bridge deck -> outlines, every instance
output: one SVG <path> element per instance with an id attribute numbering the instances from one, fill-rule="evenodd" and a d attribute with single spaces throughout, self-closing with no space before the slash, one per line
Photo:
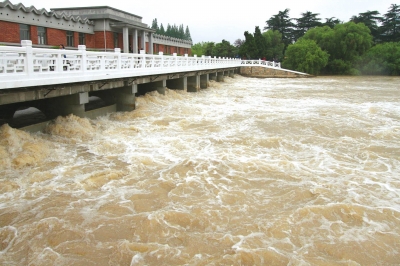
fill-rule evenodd
<path id="1" fill-rule="evenodd" d="M 21 41 L 21 47 L 0 46 L 0 89 L 24 88 L 35 86 L 41 86 L 70 83 L 71 81 L 76 82 L 83 82 L 151 75 L 166 74 L 191 71 L 196 71 L 253 65 L 261 65 L 265 67 L 276 68 L 280 68 L 280 63 L 257 60 L 245 60 L 226 58 L 219 58 L 206 56 L 198 57 L 178 56 L 175 54 L 172 56 L 157 55 L 121 53 L 119 48 L 115 48 L 115 52 L 97 52 L 87 51 L 84 45 L 78 47 L 78 50 L 62 50 L 54 49 L 32 48 L 32 41 Z"/>

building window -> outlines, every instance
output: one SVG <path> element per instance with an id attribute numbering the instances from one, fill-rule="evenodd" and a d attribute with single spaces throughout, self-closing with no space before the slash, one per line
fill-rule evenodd
<path id="1" fill-rule="evenodd" d="M 38 44 L 42 44 L 43 45 L 47 44 L 46 32 L 46 28 L 44 27 L 37 26 L 39 27 L 37 27 L 38 37 Z"/>
<path id="2" fill-rule="evenodd" d="M 74 35 L 72 31 L 67 31 L 66 34 L 67 38 L 67 42 L 66 45 L 69 46 L 74 46 Z"/>
<path id="3" fill-rule="evenodd" d="M 114 48 L 118 48 L 119 46 L 118 40 L 119 38 L 119 34 L 115 32 L 114 33 Z"/>
<path id="4" fill-rule="evenodd" d="M 24 24 L 20 24 L 20 40 L 28 40 L 32 39 L 30 37 L 30 29 L 29 25 Z"/>
<path id="5" fill-rule="evenodd" d="M 79 45 L 86 45 L 85 33 L 79 33 Z"/>

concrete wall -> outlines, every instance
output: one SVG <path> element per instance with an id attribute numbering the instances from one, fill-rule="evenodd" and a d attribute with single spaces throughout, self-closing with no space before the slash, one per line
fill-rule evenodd
<path id="1" fill-rule="evenodd" d="M 298 78 L 311 77 L 313 76 L 307 74 L 288 70 L 284 69 L 275 69 L 257 66 L 248 66 L 244 67 L 240 67 L 240 74 L 244 76 L 250 77 L 265 78 Z"/>

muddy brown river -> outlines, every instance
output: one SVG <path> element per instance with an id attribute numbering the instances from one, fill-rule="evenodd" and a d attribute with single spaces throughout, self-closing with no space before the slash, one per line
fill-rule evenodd
<path id="1" fill-rule="evenodd" d="M 168 90 L 164 96 L 154 92 L 137 98 L 137 108 L 134 112 L 115 113 L 92 120 L 71 116 L 58 118 L 49 125 L 44 133 L 30 134 L 4 125 L 0 127 L 0 265 L 317 265 L 400 265 L 400 77 L 321 77 L 306 79 L 259 79 L 236 76 L 196 93 Z"/>

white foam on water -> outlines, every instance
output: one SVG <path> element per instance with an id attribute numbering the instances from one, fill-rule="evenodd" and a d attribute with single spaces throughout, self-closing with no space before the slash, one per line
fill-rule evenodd
<path id="1" fill-rule="evenodd" d="M 1 263 L 16 261 L 37 264 L 55 262 L 83 265 L 101 263 L 132 265 L 183 264 L 262 265 L 269 262 L 276 265 L 358 264 L 395 264 L 398 257 L 395 244 L 400 240 L 400 153 L 400 101 L 397 88 L 398 78 L 322 77 L 310 79 L 250 79 L 237 76 L 224 83 L 210 82 L 213 86 L 196 93 L 168 90 L 164 96 L 154 92 L 138 97 L 136 111 L 108 115 L 95 120 L 82 119 L 73 116 L 57 119 L 45 134 L 28 135 L 18 132 L 8 135 L 9 129 L 1 129 L 7 143 L 0 142 L 0 160 L 4 153 L 18 159 L 19 165 L 7 158 L 0 169 L 1 177 L 0 211 L 1 229 L 0 240 L 7 244 Z M 27 260 L 24 250 L 28 246 L 34 250 L 34 256 Z M 25 151 L 46 151 L 47 155 L 41 158 Z M 19 236 L 12 241 L 10 228 L 14 228 Z"/>

